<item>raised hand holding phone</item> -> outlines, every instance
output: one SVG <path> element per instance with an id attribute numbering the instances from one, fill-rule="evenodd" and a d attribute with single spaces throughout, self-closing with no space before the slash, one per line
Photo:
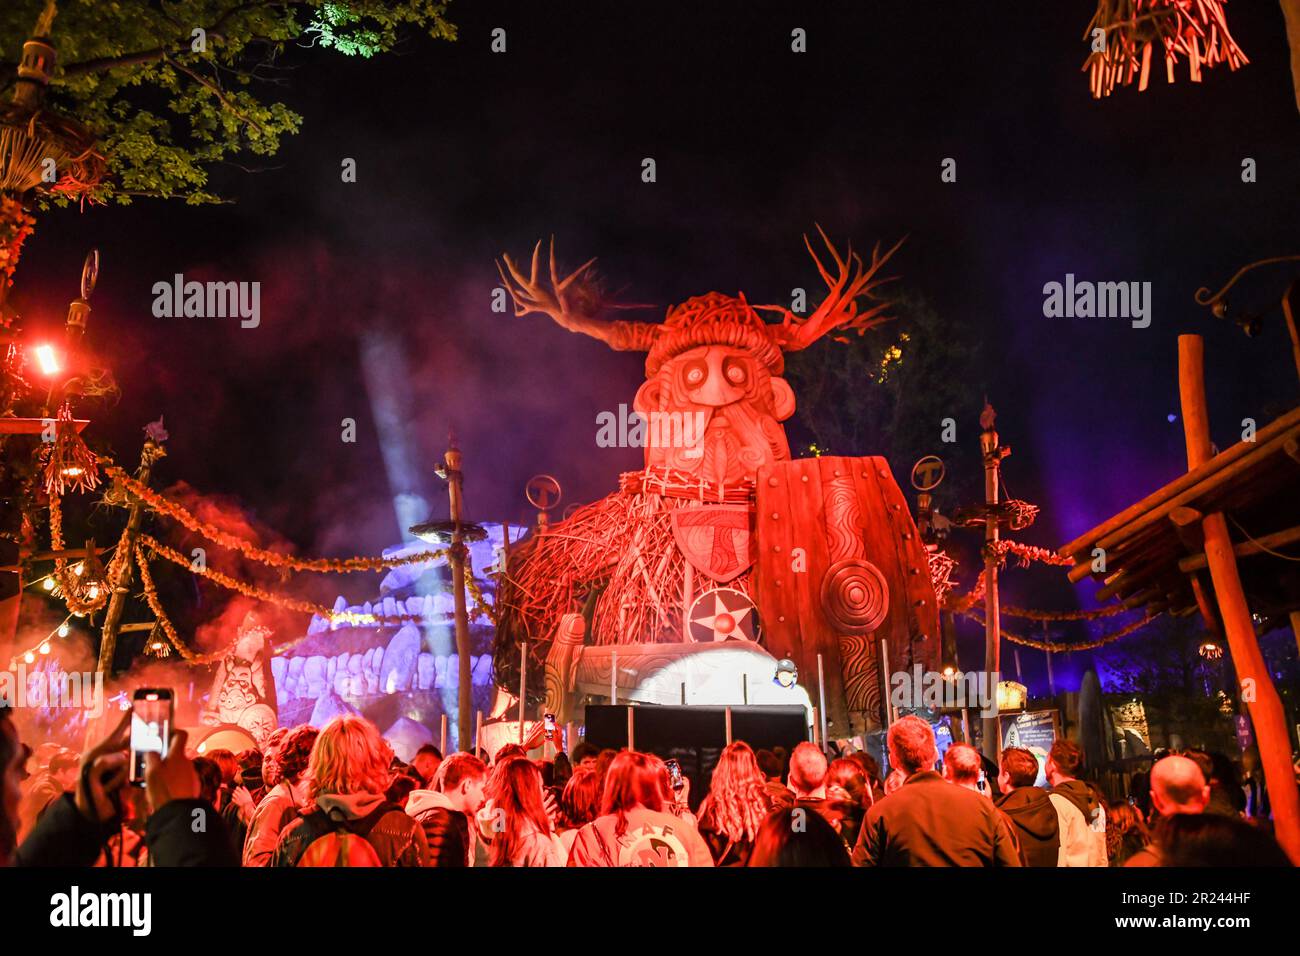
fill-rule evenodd
<path id="1" fill-rule="evenodd" d="M 162 758 L 155 752 L 145 753 L 144 760 L 148 800 L 154 812 L 173 800 L 198 798 L 201 791 L 199 779 L 192 760 L 184 753 L 188 734 L 178 730 L 172 736 L 166 757 Z"/>
<path id="2" fill-rule="evenodd" d="M 125 750 L 132 716 L 128 711 L 113 731 L 97 745 L 82 755 L 80 775 L 74 801 L 82 815 L 91 821 L 108 822 L 121 814 L 117 796 L 127 783 L 128 763 Z"/>

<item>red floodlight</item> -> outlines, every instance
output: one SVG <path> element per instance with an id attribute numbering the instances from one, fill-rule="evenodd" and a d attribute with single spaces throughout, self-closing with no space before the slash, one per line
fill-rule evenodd
<path id="1" fill-rule="evenodd" d="M 43 375 L 52 376 L 59 374 L 62 370 L 62 364 L 59 356 L 53 346 L 46 344 L 36 346 L 33 350 L 40 371 Z"/>

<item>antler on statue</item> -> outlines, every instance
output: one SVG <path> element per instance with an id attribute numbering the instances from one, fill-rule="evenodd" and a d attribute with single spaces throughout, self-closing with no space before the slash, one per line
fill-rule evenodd
<path id="1" fill-rule="evenodd" d="M 879 242 L 873 249 L 870 266 L 866 266 L 849 244 L 845 257 L 840 254 L 818 224 L 817 229 L 839 273 L 833 277 L 823 265 L 806 234 L 804 238 L 805 244 L 829 290 L 827 296 L 812 314 L 804 319 L 783 306 L 755 306 L 780 312 L 784 317 L 781 325 L 772 331 L 783 351 L 797 351 L 808 347 L 830 332 L 854 330 L 860 335 L 870 328 L 892 320 L 892 316 L 882 315 L 891 303 L 879 302 L 862 311 L 858 310 L 858 298 L 865 296 L 873 299 L 874 289 L 898 277 L 878 277 L 879 271 L 901 246 L 907 237 L 902 238 L 882 255 Z M 841 336 L 835 336 L 838 341 L 847 341 Z"/>
<path id="2" fill-rule="evenodd" d="M 516 316 L 522 316 L 535 312 L 547 315 L 562 327 L 572 332 L 584 334 L 604 342 L 617 351 L 649 351 L 661 327 L 656 324 L 619 321 L 603 321 L 597 318 L 603 308 L 638 308 L 644 306 L 615 304 L 603 301 L 592 267 L 597 259 L 591 258 L 563 279 L 559 278 L 552 236 L 549 255 L 549 288 L 539 277 L 540 256 L 542 241 L 538 241 L 534 249 L 527 278 L 507 253 L 496 266 L 514 303 Z"/>

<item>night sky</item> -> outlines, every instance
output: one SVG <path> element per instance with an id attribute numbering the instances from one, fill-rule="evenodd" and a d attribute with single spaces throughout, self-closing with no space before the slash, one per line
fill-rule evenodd
<path id="1" fill-rule="evenodd" d="M 640 450 L 595 448 L 595 414 L 633 399 L 644 359 L 562 331 L 540 316 L 518 319 L 489 310 L 500 251 L 521 255 L 550 233 L 570 268 L 593 255 L 622 297 L 665 306 L 713 289 L 774 302 L 815 281 L 799 236 L 818 221 L 841 243 L 911 236 L 895 262 L 904 289 L 927 299 L 947 323 L 978 329 L 991 366 L 980 371 L 1013 454 L 1004 467 L 1011 493 L 1042 505 L 1044 514 L 1024 540 L 1055 548 L 1186 469 L 1176 383 L 1176 335 L 1204 333 L 1215 440 L 1223 448 L 1237 441 L 1243 416 L 1266 422 L 1295 399 L 1286 332 L 1276 311 L 1253 341 L 1192 302 L 1198 286 L 1217 287 L 1249 260 L 1299 251 L 1300 137 L 1281 12 L 1273 2 L 1229 3 L 1231 29 L 1252 63 L 1235 74 L 1218 67 L 1199 85 L 1180 79 L 1092 101 L 1082 71 L 1090 2 L 1023 4 L 652 4 L 638 16 L 598 3 L 455 3 L 450 11 L 461 38 L 451 45 L 413 36 L 398 53 L 367 61 L 299 49 L 285 100 L 305 116 L 304 129 L 255 175 L 223 166 L 213 183 L 232 203 L 215 208 L 154 201 L 42 214 L 16 277 L 13 303 L 30 327 L 61 325 L 86 249 L 99 245 L 103 264 L 87 341 L 115 371 L 124 396 L 88 433 L 133 464 L 144 424 L 163 414 L 171 437 L 159 480 L 224 495 L 307 553 L 372 553 L 401 540 L 392 494 L 423 493 L 445 514 L 445 491 L 432 473 L 454 426 L 465 454 L 469 516 L 480 520 L 525 519 L 525 479 L 549 471 L 565 485 L 565 504 L 600 498 L 640 462 Z M 243 330 L 236 319 L 155 319 L 151 285 L 180 271 L 188 278 L 262 282 L 262 326 Z M 1134 330 L 1125 319 L 1044 319 L 1042 286 L 1067 274 L 1098 281 L 1151 281 L 1153 325 Z M 1053 570 L 1009 584 L 1007 601 L 1064 607 L 1090 598 Z M 1275 269 L 1248 282 L 1241 305 L 1274 302 L 1290 276 Z M 376 407 L 382 405 L 400 422 L 386 465 Z M 979 407 L 951 409 L 969 443 L 977 441 Z M 507 29 L 508 54 L 490 53 L 489 30 Z M 809 53 L 789 52 L 791 28 L 807 29 Z M 357 419 L 358 442 L 340 442 L 341 418 Z M 1258 161 L 1258 183 L 1241 183 L 1242 158 Z M 944 157 L 957 159 L 957 183 L 939 181 Z M 358 182 L 340 182 L 343 158 L 357 159 Z M 640 181 L 642 158 L 657 160 L 658 182 Z M 404 466 L 412 477 L 394 488 L 388 476 Z"/>

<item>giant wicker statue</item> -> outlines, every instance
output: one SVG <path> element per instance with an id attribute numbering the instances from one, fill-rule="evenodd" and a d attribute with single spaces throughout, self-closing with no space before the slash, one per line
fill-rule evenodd
<path id="1" fill-rule="evenodd" d="M 776 658 L 791 658 L 816 695 L 818 654 L 822 659 L 832 737 L 877 727 L 881 713 L 879 644 L 886 639 L 891 667 L 908 667 L 937 657 L 938 617 L 926 554 L 904 500 L 883 457 L 792 459 L 782 424 L 795 410 L 795 395 L 783 376 L 785 353 L 805 349 L 826 335 L 860 334 L 886 320 L 887 304 L 876 297 L 881 268 L 898 247 L 874 250 L 869 264 L 849 250 L 843 257 L 821 232 L 835 268 L 829 272 L 805 239 L 829 292 L 805 318 L 783 307 L 751 305 L 742 294 L 707 293 L 670 308 L 662 324 L 606 319 L 591 261 L 561 279 L 552 247 L 546 264 L 539 243 L 527 270 L 505 256 L 501 272 L 519 315 L 542 312 L 563 328 L 599 339 L 614 349 L 646 351 L 646 378 L 633 399 L 646 452 L 644 470 L 623 474 L 617 491 L 535 534 L 513 550 L 498 596 L 500 620 L 494 657 L 498 683 L 517 689 L 521 641 L 528 640 L 529 686 L 551 713 L 568 709 L 577 652 L 612 645 L 646 647 L 737 639 L 756 641 Z"/>

